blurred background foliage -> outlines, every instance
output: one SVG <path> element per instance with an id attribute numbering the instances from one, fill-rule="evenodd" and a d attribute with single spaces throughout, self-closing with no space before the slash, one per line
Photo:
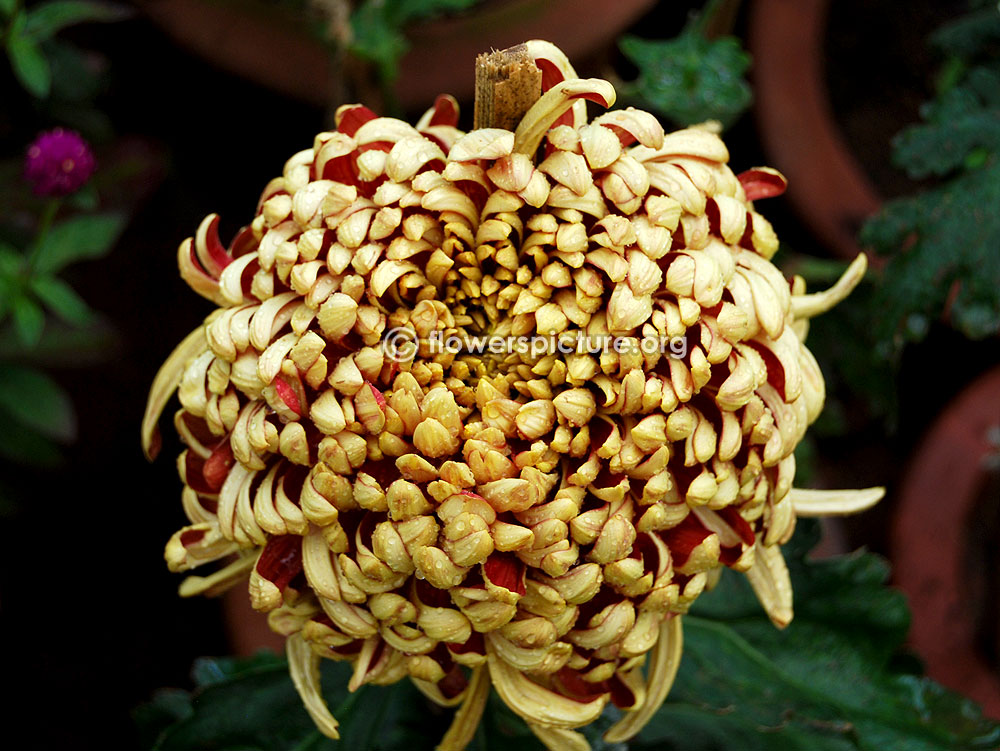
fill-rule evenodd
<path id="1" fill-rule="evenodd" d="M 49 671 L 62 670 L 55 687 L 75 718 L 98 717 L 108 736 L 168 751 L 184 748 L 320 749 L 333 745 L 316 735 L 299 705 L 280 657 L 199 661 L 191 683 L 185 674 L 192 654 L 226 650 L 216 605 L 174 602 L 175 581 L 162 569 L 159 548 L 180 515 L 173 469 L 142 465 L 137 439 L 142 400 L 158 363 L 204 312 L 177 280 L 172 251 L 206 213 L 222 205 L 245 217 L 258 189 L 343 101 L 379 99 L 385 113 L 412 117 L 397 90 L 415 24 L 472 14 L 485 0 L 261 0 L 325 45 L 338 84 L 322 110 L 219 72 L 179 49 L 143 17 L 150 3 L 0 0 L 0 31 L 6 55 L 0 121 L 0 477 L 2 573 L 0 588 L 6 643 L 37 642 L 38 653 L 16 656 L 14 667 L 25 670 L 27 703 L 49 691 Z M 996 359 L 1000 313 L 1000 14 L 993 5 L 975 1 L 967 12 L 951 14 L 927 42 L 927 102 L 892 142 L 892 162 L 908 180 L 860 231 L 860 242 L 880 259 L 850 302 L 814 322 L 809 341 L 828 378 L 828 407 L 799 452 L 799 484 L 857 474 L 881 480 L 888 470 L 862 466 L 902 460 L 947 398 Z M 817 531 L 805 524 L 791 564 L 800 603 L 798 619 L 785 633 L 773 630 L 737 579 L 728 575 L 688 621 L 686 654 L 676 690 L 634 748 L 865 749 L 997 748 L 997 730 L 971 703 L 921 677 L 919 662 L 901 650 L 909 618 L 902 597 L 886 586 L 886 563 L 870 554 L 814 563 L 805 558 Z M 581 72 L 613 79 L 622 103 L 649 109 L 677 127 L 713 119 L 723 126 L 739 169 L 766 161 L 751 119 L 753 62 L 743 39 L 745 3 L 711 0 L 704 5 L 661 3 L 611 46 L 580 62 Z M 327 665 L 328 699 L 347 727 L 346 748 L 430 748 L 446 718 L 433 714 L 408 685 L 344 695 L 341 667 Z M 65 197 L 35 196 L 22 176 L 25 150 L 39 132 L 56 127 L 74 129 L 94 147 L 98 169 L 85 186 Z M 817 289 L 830 285 L 846 266 L 825 254 L 779 199 L 765 209 L 785 241 L 776 261 Z M 40 616 L 12 624 L 12 606 L 36 613 L 38 593 L 60 592 L 84 653 L 66 652 L 63 627 Z M 497 704 L 475 748 L 534 743 L 520 722 Z M 139 739 L 121 717 L 159 684 L 186 686 L 162 691 L 136 712 Z M 884 528 L 850 529 L 851 539 L 884 549 Z M 62 668 L 65 659 L 107 691 L 99 699 Z M 91 578 L 77 586 L 64 583 L 78 569 Z M 55 726 L 40 729 L 57 740 L 70 731 Z"/>

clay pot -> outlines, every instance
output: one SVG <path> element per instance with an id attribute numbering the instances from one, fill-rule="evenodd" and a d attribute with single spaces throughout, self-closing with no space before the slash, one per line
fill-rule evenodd
<path id="1" fill-rule="evenodd" d="M 928 431 L 906 470 L 892 525 L 892 557 L 895 583 L 907 593 L 913 613 L 910 643 L 926 663 L 928 674 L 945 685 L 974 698 L 992 718 L 1000 717 L 1000 676 L 979 649 L 976 605 L 994 601 L 989 591 L 996 562 L 989 559 L 989 550 L 976 567 L 972 531 L 983 528 L 988 520 L 979 517 L 986 494 L 991 493 L 994 514 L 996 489 L 990 490 L 988 457 L 997 455 L 995 431 L 1000 430 L 1000 366 L 980 377 L 949 403 Z M 996 540 L 986 543 L 995 551 Z"/>
<path id="2" fill-rule="evenodd" d="M 407 33 L 412 47 L 402 61 L 395 91 L 404 109 L 428 107 L 438 93 L 450 93 L 465 101 L 472 100 L 475 56 L 491 49 L 503 49 L 533 38 L 547 39 L 559 46 L 572 60 L 583 58 L 609 43 L 654 5 L 656 0 L 486 0 L 467 12 L 418 24 Z M 221 67 L 288 95 L 321 106 L 328 106 L 333 84 L 329 48 L 307 30 L 304 20 L 270 4 L 240 0 L 140 0 L 139 4 L 146 15 L 165 30 L 179 44 Z"/>
<path id="3" fill-rule="evenodd" d="M 847 146 L 832 114 L 825 78 L 823 50 L 829 0 L 755 0 L 749 7 L 749 30 L 748 43 L 754 62 L 755 113 L 769 163 L 784 173 L 789 182 L 787 195 L 793 206 L 828 249 L 844 260 L 852 260 L 860 251 L 855 238 L 864 220 L 878 210 L 881 200 L 876 189 Z"/>

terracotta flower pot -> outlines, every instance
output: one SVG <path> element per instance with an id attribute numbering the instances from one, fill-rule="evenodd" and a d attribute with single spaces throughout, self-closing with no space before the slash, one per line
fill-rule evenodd
<path id="1" fill-rule="evenodd" d="M 881 197 L 847 146 L 833 116 L 826 86 L 823 51 L 829 0 L 756 0 L 750 4 L 748 43 L 754 62 L 755 111 L 768 160 L 789 179 L 787 196 L 794 207 L 824 244 L 839 257 L 850 260 L 859 252 L 855 237 L 864 220 L 879 209 Z"/>
<path id="2" fill-rule="evenodd" d="M 988 478 L 987 458 L 997 452 L 995 433 L 1000 427 L 1000 366 L 982 376 L 951 401 L 931 427 L 907 468 L 892 527 L 892 556 L 895 582 L 908 594 L 913 615 L 910 643 L 926 662 L 929 675 L 944 684 L 977 700 L 991 717 L 1000 717 L 1000 676 L 979 649 L 975 595 L 988 589 L 990 571 L 970 566 L 972 531 L 984 526 L 984 520 L 977 518 Z M 995 549 L 996 539 L 989 543 Z"/>
<path id="3" fill-rule="evenodd" d="M 506 48 L 536 37 L 554 42 L 572 59 L 579 59 L 609 43 L 656 3 L 652 0 L 485 0 L 467 12 L 418 24 L 407 33 L 412 47 L 400 64 L 400 77 L 395 88 L 401 104 L 406 108 L 426 107 L 438 93 L 450 93 L 462 100 L 472 99 L 474 58 L 485 50 Z M 222 2 L 206 0 L 140 0 L 140 8 L 178 43 L 221 67 L 294 97 L 326 107 L 333 85 L 329 49 L 306 29 L 302 20 L 268 3 L 227 0 Z"/>

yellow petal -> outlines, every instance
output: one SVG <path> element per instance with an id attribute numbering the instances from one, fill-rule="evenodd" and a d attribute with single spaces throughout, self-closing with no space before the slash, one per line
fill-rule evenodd
<path id="1" fill-rule="evenodd" d="M 252 554 L 242 557 L 216 572 L 208 576 L 187 576 L 179 587 L 179 596 L 184 597 L 190 597 L 200 595 L 214 596 L 222 593 L 241 580 L 246 577 L 247 572 L 252 568 L 257 559 L 256 551 Z"/>
<path id="2" fill-rule="evenodd" d="M 544 744 L 549 751 L 590 751 L 591 747 L 586 739 L 581 733 L 566 729 L 549 727 L 529 722 L 528 725 L 537 738 Z"/>
<path id="3" fill-rule="evenodd" d="M 829 310 L 848 296 L 864 276 L 867 268 L 867 256 L 861 252 L 848 267 L 838 281 L 830 288 L 822 292 L 804 295 L 793 296 L 791 300 L 791 310 L 796 319 L 810 318 Z"/>
<path id="4" fill-rule="evenodd" d="M 787 626 L 793 618 L 792 599 L 792 591 L 789 573 L 779 546 L 767 546 L 759 541 L 755 549 L 755 564 L 745 573 L 756 595 L 773 623 L 780 628 Z"/>
<path id="5" fill-rule="evenodd" d="M 489 694 L 490 685 L 489 674 L 485 666 L 481 665 L 472 670 L 469 684 L 463 693 L 463 701 L 456 713 L 449 729 L 438 746 L 436 751 L 462 751 L 472 740 L 484 710 Z"/>
<path id="6" fill-rule="evenodd" d="M 151 386 L 141 428 L 142 444 L 147 459 L 152 460 L 159 451 L 159 438 L 157 423 L 165 406 L 180 383 L 183 373 L 189 361 L 205 352 L 208 348 L 204 326 L 199 326 L 176 347 L 158 371 Z"/>
<path id="7" fill-rule="evenodd" d="M 600 79 L 572 79 L 558 83 L 537 100 L 525 115 L 515 132 L 514 151 L 533 156 L 545 134 L 557 119 L 579 99 L 597 97 L 601 99 L 605 107 L 613 106 L 616 98 L 614 87 L 608 82 Z"/>
<path id="8" fill-rule="evenodd" d="M 573 700 L 549 690 L 531 680 L 521 672 L 510 666 L 495 654 L 487 644 L 488 665 L 493 684 L 503 701 L 517 714 L 530 723 L 537 723 L 556 728 L 573 728 L 588 724 L 599 717 L 608 699 L 607 693 L 585 703 Z"/>
<path id="9" fill-rule="evenodd" d="M 789 496 L 797 516 L 810 517 L 845 515 L 862 512 L 875 505 L 885 494 L 885 487 L 872 487 L 858 490 L 818 490 L 793 488 L 790 492 Z"/>
<path id="10" fill-rule="evenodd" d="M 646 699 L 638 709 L 627 713 L 605 733 L 604 738 L 610 743 L 624 742 L 637 735 L 659 709 L 670 690 L 675 679 L 682 655 L 683 633 L 680 616 L 675 615 L 661 624 L 658 642 L 652 652 L 648 674 Z"/>
<path id="11" fill-rule="evenodd" d="M 326 736 L 333 739 L 339 739 L 338 724 L 330 712 L 321 692 L 319 667 L 321 658 L 302 637 L 298 632 L 286 639 L 286 652 L 291 678 L 309 715 L 320 731 Z"/>

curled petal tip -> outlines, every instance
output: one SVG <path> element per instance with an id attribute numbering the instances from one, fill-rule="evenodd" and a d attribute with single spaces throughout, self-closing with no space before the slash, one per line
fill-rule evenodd
<path id="1" fill-rule="evenodd" d="M 338 722 L 330 712 L 321 692 L 319 664 L 321 658 L 304 639 L 299 632 L 287 638 L 286 651 L 291 677 L 307 711 L 319 730 L 326 736 L 335 740 L 339 739 Z"/>
<path id="2" fill-rule="evenodd" d="M 617 98 L 614 88 L 609 82 L 599 79 L 572 79 L 558 83 L 546 92 L 527 112 L 515 132 L 514 151 L 532 156 L 538 148 L 545 134 L 565 111 L 570 108 L 578 100 L 585 99 L 596 102 L 602 106 L 611 107 Z"/>
<path id="3" fill-rule="evenodd" d="M 158 371 L 151 386 L 141 428 L 142 444 L 145 455 L 150 461 L 154 459 L 159 451 L 160 445 L 157 423 L 164 408 L 179 384 L 185 368 L 189 361 L 206 350 L 208 346 L 203 327 L 199 327 L 185 338 L 174 350 Z"/>
<path id="4" fill-rule="evenodd" d="M 803 295 L 793 295 L 791 299 L 791 311 L 796 319 L 807 319 L 813 317 L 829 310 L 846 298 L 863 278 L 867 269 L 867 256 L 863 253 L 859 253 L 835 284 L 825 291 Z"/>

